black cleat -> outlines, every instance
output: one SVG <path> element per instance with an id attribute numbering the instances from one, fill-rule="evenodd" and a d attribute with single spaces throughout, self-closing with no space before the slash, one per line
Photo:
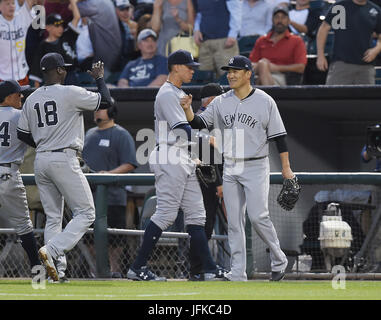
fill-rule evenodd
<path id="1" fill-rule="evenodd" d="M 143 281 L 166 281 L 166 278 L 164 277 L 160 277 L 155 274 L 146 267 L 148 266 L 144 266 L 137 270 L 130 268 L 127 274 L 127 278 L 132 280 Z"/>
<path id="2" fill-rule="evenodd" d="M 278 272 L 272 272 L 271 275 L 270 281 L 281 281 L 285 276 L 285 271 L 280 271 Z"/>

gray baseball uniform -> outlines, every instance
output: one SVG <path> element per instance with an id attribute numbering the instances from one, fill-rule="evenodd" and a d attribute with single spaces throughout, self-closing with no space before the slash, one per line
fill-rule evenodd
<path id="1" fill-rule="evenodd" d="M 23 160 L 27 145 L 18 139 L 16 131 L 19 118 L 22 110 L 18 110 L 12 107 L 0 107 L 0 215 L 6 218 L 16 230 L 17 235 L 26 234 L 33 231 L 33 226 L 30 218 L 26 195 L 26 191 L 20 174 L 19 167 Z"/>
<path id="2" fill-rule="evenodd" d="M 47 218 L 44 233 L 46 248 L 54 259 L 59 260 L 63 257 L 65 253 L 74 247 L 95 219 L 95 209 L 92 194 L 86 178 L 82 172 L 76 155 L 78 151 L 82 151 L 84 135 L 83 111 L 93 111 L 98 109 L 101 99 L 101 95 L 76 86 L 67 86 L 56 84 L 39 88 L 26 99 L 18 125 L 18 130 L 27 134 L 31 133 L 36 144 L 35 176 L 45 214 Z M 64 200 L 73 213 L 73 218 L 62 232 L 62 217 Z"/>
<path id="3" fill-rule="evenodd" d="M 169 227 L 175 221 L 180 207 L 184 210 L 184 225 L 197 225 L 204 226 L 206 217 L 202 197 L 201 190 L 195 172 L 195 162 L 191 161 L 188 151 L 188 141 L 186 137 L 181 138 L 176 140 L 176 135 L 172 130 L 177 126 L 183 124 L 188 124 L 185 114 L 180 104 L 180 99 L 185 95 L 184 91 L 178 88 L 169 82 L 166 82 L 159 90 L 154 105 L 156 141 L 158 145 L 152 152 L 149 159 L 150 167 L 155 175 L 155 184 L 157 196 L 157 204 L 156 213 L 150 218 L 154 223 L 163 230 Z"/>
<path id="4" fill-rule="evenodd" d="M 256 89 L 249 96 L 241 100 L 236 96 L 232 90 L 215 98 L 204 112 L 199 115 L 207 127 L 211 126 L 226 131 L 221 135 L 225 161 L 223 176 L 224 197 L 228 216 L 228 235 L 231 252 L 231 280 L 240 281 L 247 280 L 246 270 L 245 215 L 246 207 L 251 223 L 262 239 L 270 249 L 271 267 L 272 271 L 280 271 L 285 269 L 287 265 L 287 259 L 280 246 L 276 231 L 270 219 L 268 207 L 269 183 L 269 176 L 270 170 L 268 157 L 269 149 L 268 140 L 286 134 L 284 125 L 275 102 L 270 96 L 260 89 Z"/>

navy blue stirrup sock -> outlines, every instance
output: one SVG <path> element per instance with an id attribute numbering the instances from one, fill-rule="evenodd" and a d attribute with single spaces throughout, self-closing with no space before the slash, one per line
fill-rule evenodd
<path id="1" fill-rule="evenodd" d="M 39 259 L 37 246 L 33 231 L 29 233 L 25 234 L 19 236 L 21 240 L 21 244 L 28 256 L 30 262 L 31 268 L 36 265 L 41 265 L 40 259 Z"/>
<path id="2" fill-rule="evenodd" d="M 145 230 L 145 232 L 143 238 L 143 242 L 136 259 L 132 266 L 135 270 L 139 269 L 143 266 L 145 266 L 150 255 L 153 249 L 160 237 L 162 233 L 162 231 L 156 224 L 151 221 L 150 221 Z"/>
<path id="3" fill-rule="evenodd" d="M 190 236 L 190 257 L 198 256 L 202 263 L 203 271 L 206 272 L 213 272 L 217 269 L 215 262 L 214 262 L 209 249 L 208 242 L 206 235 L 205 230 L 203 226 L 195 225 L 187 225 L 187 231 Z"/>

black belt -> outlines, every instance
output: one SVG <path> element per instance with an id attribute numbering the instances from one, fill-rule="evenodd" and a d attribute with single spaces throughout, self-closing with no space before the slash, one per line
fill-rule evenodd
<path id="1" fill-rule="evenodd" d="M 235 161 L 245 161 L 258 160 L 263 159 L 267 157 L 267 154 L 266 156 L 258 157 L 241 158 L 230 158 L 226 157 L 227 159 Z"/>
<path id="2" fill-rule="evenodd" d="M 53 150 L 50 152 L 63 152 L 68 148 L 62 148 L 60 149 Z"/>
<path id="3" fill-rule="evenodd" d="M 0 166 L 7 167 L 11 168 L 11 163 L 4 163 L 0 164 Z"/>

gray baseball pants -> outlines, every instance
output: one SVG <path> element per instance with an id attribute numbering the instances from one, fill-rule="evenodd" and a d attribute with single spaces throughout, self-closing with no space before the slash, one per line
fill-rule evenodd
<path id="1" fill-rule="evenodd" d="M 54 259 L 60 260 L 64 254 L 72 249 L 79 241 L 95 219 L 95 207 L 90 187 L 86 178 L 80 168 L 79 162 L 76 156 L 76 151 L 71 149 L 67 149 L 63 152 L 37 152 L 35 162 L 35 176 L 46 218 L 45 235 L 47 243 L 46 246 L 48 251 Z M 72 211 L 73 217 L 62 232 L 63 199 Z"/>
<path id="2" fill-rule="evenodd" d="M 228 240 L 231 252 L 231 280 L 236 281 L 247 281 L 246 266 L 246 248 L 245 225 L 245 213 L 247 209 L 249 219 L 252 225 L 260 237 L 270 250 L 271 268 L 272 271 L 280 271 L 285 269 L 288 262 L 286 257 L 281 249 L 277 234 L 269 215 L 268 202 L 270 179 L 269 175 L 270 169 L 268 157 L 263 159 L 248 161 L 242 161 L 235 163 L 225 159 L 223 178 L 223 186 L 225 203 L 227 212 L 228 228 Z"/>
<path id="3" fill-rule="evenodd" d="M 0 166 L 0 176 L 4 178 L 0 180 L 0 216 L 10 222 L 11 226 L 15 228 L 17 234 L 21 235 L 29 233 L 33 231 L 33 226 L 30 218 L 25 188 L 19 170 L 19 166 L 13 163 L 12 163 L 10 168 L 2 166 Z"/>

